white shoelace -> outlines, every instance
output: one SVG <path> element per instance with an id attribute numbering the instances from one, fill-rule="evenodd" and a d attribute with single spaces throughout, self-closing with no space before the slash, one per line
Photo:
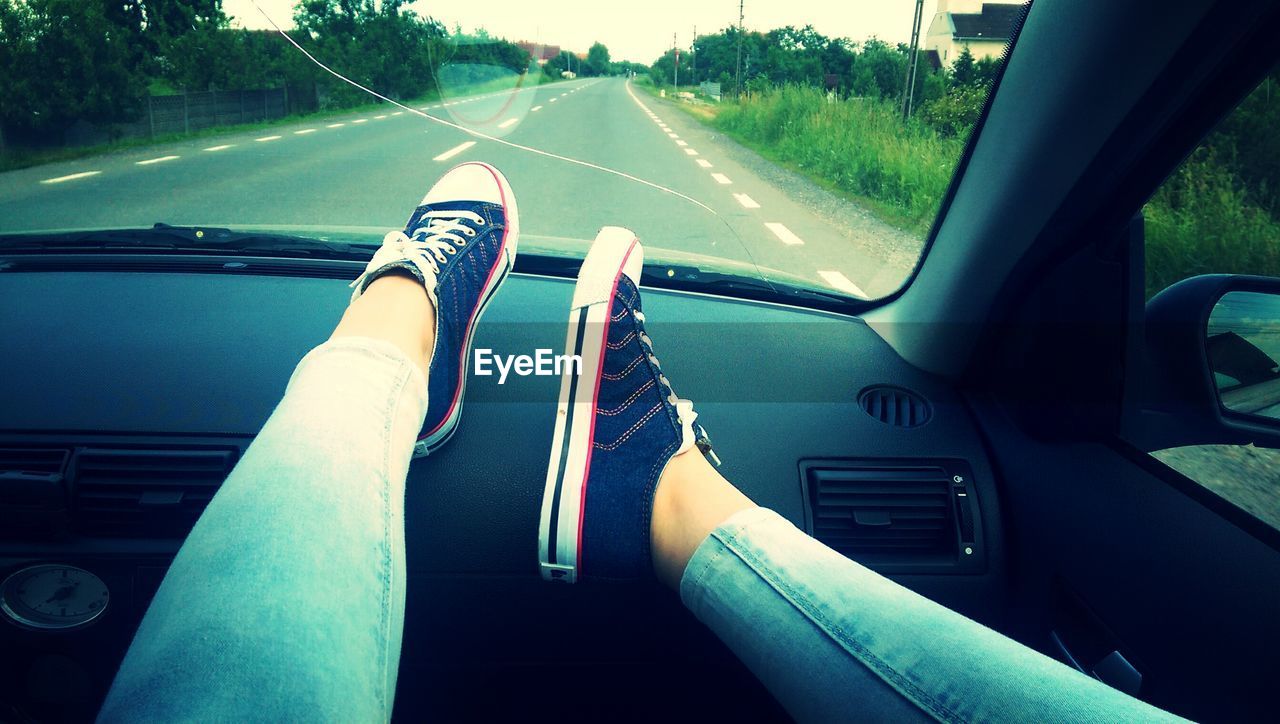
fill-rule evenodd
<path id="1" fill-rule="evenodd" d="M 419 223 L 426 222 L 407 235 L 401 231 L 390 231 L 384 238 L 382 248 L 377 256 L 390 256 L 375 267 L 374 263 L 349 286 L 361 290 L 370 273 L 376 272 L 396 263 L 410 263 L 420 272 L 429 295 L 434 303 L 437 279 L 441 265 L 447 263 L 448 257 L 457 254 L 477 232 L 464 221 L 479 227 L 487 222 L 479 214 L 462 210 L 433 210 L 424 214 Z"/>

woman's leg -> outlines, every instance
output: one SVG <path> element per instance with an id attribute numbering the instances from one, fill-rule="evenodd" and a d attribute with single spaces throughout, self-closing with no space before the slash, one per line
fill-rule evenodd
<path id="1" fill-rule="evenodd" d="M 506 179 L 488 164 L 468 162 L 451 169 L 430 189 L 402 232 L 391 232 L 355 284 L 354 298 L 329 341 L 309 353 L 297 366 L 282 401 L 190 533 L 145 616 L 99 716 L 101 720 L 311 720 L 364 722 L 390 719 L 393 705 L 405 607 L 404 487 L 411 456 L 445 443 L 459 422 L 467 356 L 475 325 L 514 262 L 518 233 L 517 207 Z"/>
<path id="2" fill-rule="evenodd" d="M 177 556 L 144 619 L 101 712 L 100 720 L 286 720 L 375 721 L 390 718 L 403 626 L 405 571 L 403 532 L 404 484 L 415 439 L 425 417 L 427 384 L 424 374 L 432 344 L 433 312 L 420 282 L 401 276 L 384 276 L 373 282 L 349 308 L 331 339 L 310 352 L 299 364 L 278 407 L 199 520 Z"/>
<path id="3" fill-rule="evenodd" d="M 654 568 L 660 580 L 678 590 L 686 606 L 727 644 L 797 720 L 820 722 L 844 720 L 1038 721 L 1164 721 L 1176 719 L 918 595 L 827 548 L 773 512 L 755 506 L 700 456 L 685 454 L 671 459 L 654 497 L 651 535 Z"/>

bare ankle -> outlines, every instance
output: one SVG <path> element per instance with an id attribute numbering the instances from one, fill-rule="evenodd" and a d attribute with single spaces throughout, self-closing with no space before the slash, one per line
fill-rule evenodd
<path id="1" fill-rule="evenodd" d="M 655 572 L 659 580 L 677 590 L 687 564 L 697 548 L 712 531 L 735 513 L 756 506 L 753 502 L 734 487 L 695 449 L 672 458 L 662 475 L 655 493 L 651 523 L 651 549 Z"/>
<path id="2" fill-rule="evenodd" d="M 331 338 L 359 336 L 385 340 L 399 347 L 426 375 L 434 346 L 435 324 L 435 311 L 420 281 L 408 274 L 389 273 L 374 280 L 348 308 Z"/>

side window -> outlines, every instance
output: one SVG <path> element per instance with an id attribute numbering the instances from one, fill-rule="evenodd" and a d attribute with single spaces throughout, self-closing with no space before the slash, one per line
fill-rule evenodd
<path id="1" fill-rule="evenodd" d="M 1144 208 L 1146 223 L 1146 291 L 1148 297 L 1184 278 L 1206 273 L 1234 273 L 1280 277 L 1280 132 L 1280 68 L 1274 69 L 1166 181 Z M 1157 459 L 1265 522 L 1280 530 L 1280 450 L 1224 445 L 1202 445 L 1155 451 Z M 1280 345 L 1266 333 L 1249 340 L 1262 357 L 1257 368 L 1263 374 L 1280 375 Z"/>

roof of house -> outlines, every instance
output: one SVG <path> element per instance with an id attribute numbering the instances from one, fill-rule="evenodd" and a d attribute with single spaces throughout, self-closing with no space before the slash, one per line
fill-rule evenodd
<path id="1" fill-rule="evenodd" d="M 957 39 L 976 39 L 1006 41 L 1011 37 L 1014 24 L 1023 6 L 1019 4 L 999 3 L 983 3 L 981 13 L 950 13 L 954 29 L 953 37 Z"/>

